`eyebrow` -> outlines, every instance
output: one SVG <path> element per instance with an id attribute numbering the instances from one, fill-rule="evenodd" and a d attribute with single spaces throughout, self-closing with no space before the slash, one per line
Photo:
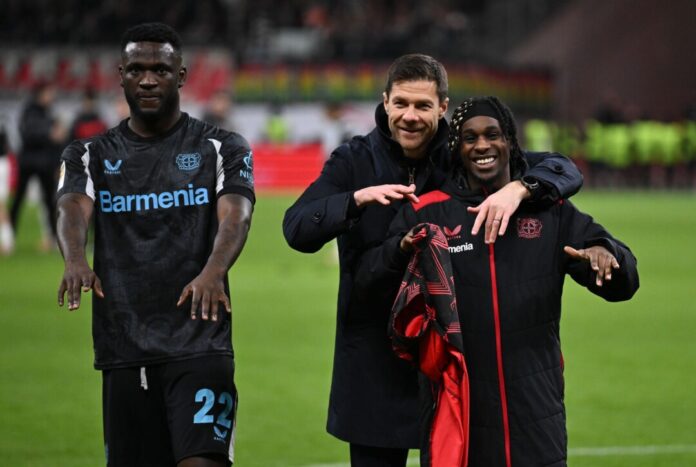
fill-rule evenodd
<path id="1" fill-rule="evenodd" d="M 499 126 L 494 125 L 490 125 L 486 127 L 485 127 L 483 131 L 489 131 L 493 130 L 500 131 L 502 132 L 502 128 Z M 468 132 L 475 133 L 474 129 L 470 128 L 465 128 L 462 130 L 464 133 Z"/>
<path id="2" fill-rule="evenodd" d="M 435 102 L 434 100 L 430 99 L 420 99 L 412 101 L 416 104 L 434 104 Z M 404 96 L 394 95 L 392 99 L 394 101 L 410 101 L 412 100 Z"/>
<path id="3" fill-rule="evenodd" d="M 146 65 L 142 62 L 135 60 L 126 65 L 125 68 L 126 70 L 131 69 L 135 67 L 145 68 L 149 69 L 164 68 L 171 72 L 175 68 L 163 62 L 158 62 Z"/>

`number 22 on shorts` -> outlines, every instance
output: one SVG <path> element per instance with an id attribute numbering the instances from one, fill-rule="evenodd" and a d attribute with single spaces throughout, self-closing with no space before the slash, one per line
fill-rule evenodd
<path id="1" fill-rule="evenodd" d="M 215 404 L 216 398 L 215 394 L 211 389 L 203 388 L 196 392 L 195 397 L 195 402 L 199 403 L 203 402 L 203 406 L 193 415 L 193 424 L 211 424 L 214 422 L 228 430 L 222 430 L 215 426 L 214 427 L 216 435 L 221 438 L 225 438 L 232 425 L 232 421 L 229 417 L 235 407 L 235 401 L 233 396 L 228 392 L 222 392 L 217 399 L 217 404 L 223 406 L 222 410 L 218 415 L 216 420 L 211 411 Z"/>

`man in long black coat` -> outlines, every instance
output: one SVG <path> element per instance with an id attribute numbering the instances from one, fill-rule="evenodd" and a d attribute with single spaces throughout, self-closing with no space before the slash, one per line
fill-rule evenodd
<path id="1" fill-rule="evenodd" d="M 333 375 L 327 429 L 334 436 L 350 443 L 351 462 L 352 466 L 405 466 L 409 448 L 419 448 L 419 412 L 417 372 L 394 355 L 387 333 L 387 322 L 394 296 L 379 293 L 378 286 L 371 293 L 357 292 L 356 281 L 369 282 L 369 277 L 357 277 L 355 267 L 361 254 L 382 244 L 386 238 L 389 225 L 404 200 L 416 201 L 418 194 L 433 190 L 442 184 L 451 159 L 447 146 L 448 125 L 444 118 L 448 105 L 446 72 L 440 63 L 427 55 L 413 54 L 400 57 L 390 67 L 382 103 L 375 109 L 376 128 L 367 135 L 355 137 L 335 150 L 316 181 L 310 185 L 285 215 L 283 229 L 286 240 L 293 249 L 308 253 L 315 252 L 332 239 L 338 238 L 340 277 Z M 473 230 L 485 226 L 486 241 L 495 241 L 496 235 L 504 233 L 508 220 L 522 200 L 530 198 L 538 202 L 571 196 L 581 187 L 582 177 L 573 164 L 563 156 L 551 154 L 528 154 L 531 167 L 522 181 L 512 182 L 474 209 L 479 214 Z"/>

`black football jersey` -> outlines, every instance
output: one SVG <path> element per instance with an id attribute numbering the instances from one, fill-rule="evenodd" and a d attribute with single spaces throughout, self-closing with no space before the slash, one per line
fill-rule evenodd
<path id="1" fill-rule="evenodd" d="M 219 196 L 230 193 L 242 195 L 254 202 L 252 152 L 246 140 L 238 134 L 225 131 L 183 114 L 178 123 L 164 135 L 151 138 L 140 137 L 128 128 L 127 121 L 97 137 L 73 142 L 63 152 L 58 196 L 68 193 L 83 193 L 94 200 L 95 241 L 93 268 L 103 284 L 105 299 L 93 295 L 93 334 L 95 354 L 95 367 L 99 369 L 140 365 L 210 354 L 233 354 L 231 339 L 231 318 L 221 305 L 218 322 L 190 319 L 190 301 L 178 308 L 176 303 L 184 287 L 201 272 L 209 256 L 217 230 L 216 202 Z"/>

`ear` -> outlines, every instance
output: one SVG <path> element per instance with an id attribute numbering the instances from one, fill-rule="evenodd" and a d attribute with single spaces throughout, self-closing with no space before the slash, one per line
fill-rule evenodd
<path id="1" fill-rule="evenodd" d="M 180 88 L 185 84 L 187 77 L 187 69 L 184 65 L 179 69 L 178 76 L 178 87 Z"/>
<path id="2" fill-rule="evenodd" d="M 383 105 L 386 113 L 388 114 L 389 112 L 388 107 L 389 101 L 389 97 L 386 92 L 383 92 Z"/>
<path id="3" fill-rule="evenodd" d="M 447 111 L 449 102 L 449 98 L 445 98 L 440 104 L 439 109 L 439 119 L 443 118 Z"/>
<path id="4" fill-rule="evenodd" d="M 124 86 L 123 75 L 123 66 L 119 65 L 118 69 L 119 77 L 119 84 L 122 88 Z"/>

